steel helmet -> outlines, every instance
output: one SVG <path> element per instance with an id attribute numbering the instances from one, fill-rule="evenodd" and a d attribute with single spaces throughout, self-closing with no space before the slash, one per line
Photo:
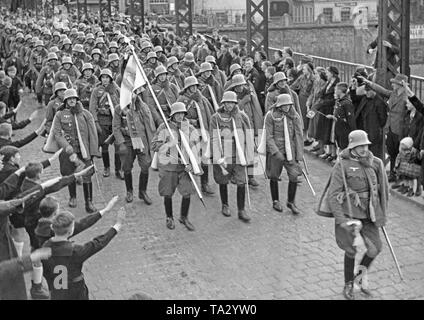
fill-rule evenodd
<path id="1" fill-rule="evenodd" d="M 86 37 L 86 41 L 87 40 L 93 39 L 94 41 L 94 37 L 93 33 L 88 33 Z"/>
<path id="2" fill-rule="evenodd" d="M 28 34 L 26 35 L 25 36 L 25 41 L 31 40 L 32 39 L 32 35 Z"/>
<path id="3" fill-rule="evenodd" d="M 95 42 L 96 45 L 102 43 L 104 44 L 105 42 L 103 38 L 101 37 L 99 38 L 97 38 Z"/>
<path id="4" fill-rule="evenodd" d="M 147 41 L 143 41 L 145 42 L 142 42 L 141 47 L 142 52 L 144 49 L 151 48 L 153 47 L 151 43 Z"/>
<path id="5" fill-rule="evenodd" d="M 168 67 L 172 66 L 174 64 L 179 63 L 178 58 L 174 56 L 171 56 L 167 61 L 167 63 Z"/>
<path id="6" fill-rule="evenodd" d="M 52 35 L 50 31 L 48 30 L 47 30 L 43 33 L 45 37 L 47 35 L 51 37 Z"/>
<path id="7" fill-rule="evenodd" d="M 80 38 L 85 38 L 85 33 L 83 31 L 79 31 L 77 34 L 77 37 Z"/>
<path id="8" fill-rule="evenodd" d="M 20 39 L 24 39 L 24 37 L 23 33 L 19 32 L 18 34 L 17 32 L 16 39 L 16 40 Z"/>
<path id="9" fill-rule="evenodd" d="M 223 99 L 222 97 L 221 103 L 227 102 L 231 102 L 236 103 L 238 102 L 236 93 L 232 91 L 228 91 L 223 94 Z"/>
<path id="10" fill-rule="evenodd" d="M 86 27 L 87 26 L 83 23 L 79 23 L 79 24 L 78 28 L 81 29 L 85 29 Z"/>
<path id="11" fill-rule="evenodd" d="M 152 52 L 154 51 L 150 52 L 147 54 L 147 58 L 146 59 L 147 61 L 152 58 L 153 58 L 157 59 L 157 55 L 156 52 Z"/>
<path id="12" fill-rule="evenodd" d="M 73 62 L 71 57 L 67 56 L 63 57 L 62 61 L 62 65 L 67 64 L 67 63 L 73 65 Z"/>
<path id="13" fill-rule="evenodd" d="M 35 42 L 35 47 L 39 47 L 40 46 L 44 47 L 44 44 L 42 40 L 39 40 Z"/>
<path id="14" fill-rule="evenodd" d="M 105 37 L 105 33 L 101 31 L 98 32 L 98 37 L 103 37 L 101 38 Z"/>
<path id="15" fill-rule="evenodd" d="M 274 74 L 273 80 L 273 84 L 277 84 L 280 81 L 288 80 L 284 72 L 278 72 Z"/>
<path id="16" fill-rule="evenodd" d="M 109 47 L 110 49 L 113 48 L 119 49 L 119 47 L 117 43 L 118 42 L 113 41 L 111 43 L 110 41 Z"/>
<path id="17" fill-rule="evenodd" d="M 243 68 L 238 64 L 232 64 L 230 67 L 230 75 L 232 75 L 236 70 L 240 70 Z"/>
<path id="18" fill-rule="evenodd" d="M 368 138 L 368 134 L 365 131 L 361 130 L 355 130 L 350 133 L 348 137 L 349 142 L 348 149 L 352 149 L 359 146 L 372 144 L 371 143 Z"/>
<path id="19" fill-rule="evenodd" d="M 77 35 L 78 31 L 76 28 L 72 28 L 70 34 L 73 35 Z"/>
<path id="20" fill-rule="evenodd" d="M 100 49 L 96 48 L 92 50 L 91 56 L 93 56 L 95 54 L 100 54 L 98 55 L 102 56 L 102 53 Z"/>
<path id="21" fill-rule="evenodd" d="M 57 53 L 52 52 L 48 53 L 47 60 L 47 61 L 54 60 L 58 60 L 58 58 L 56 54 Z"/>
<path id="22" fill-rule="evenodd" d="M 112 72 L 111 70 L 106 68 L 107 69 L 103 69 L 100 74 L 99 77 L 100 80 L 102 76 L 105 75 L 109 76 L 112 81 L 113 81 L 113 77 Z"/>
<path id="23" fill-rule="evenodd" d="M 67 44 L 70 45 L 72 45 L 72 41 L 68 38 L 65 38 L 63 41 L 63 46 Z"/>
<path id="24" fill-rule="evenodd" d="M 67 87 L 65 83 L 63 82 L 57 82 L 54 87 L 54 91 L 55 93 L 60 90 L 67 90 Z"/>
<path id="25" fill-rule="evenodd" d="M 53 46 L 50 48 L 50 52 L 55 53 L 59 52 L 59 48 L 57 46 Z"/>
<path id="26" fill-rule="evenodd" d="M 85 52 L 82 45 L 80 44 L 75 44 L 72 50 L 76 52 L 83 53 Z"/>
<path id="27" fill-rule="evenodd" d="M 77 92 L 75 89 L 67 89 L 65 92 L 64 97 L 64 101 L 65 101 L 70 98 L 75 98 L 79 99 Z"/>
<path id="28" fill-rule="evenodd" d="M 154 48 L 154 52 L 158 53 L 159 52 L 164 52 L 163 48 L 160 46 L 155 46 Z"/>
<path id="29" fill-rule="evenodd" d="M 184 84 L 184 90 L 185 90 L 191 86 L 195 85 L 199 85 L 197 78 L 194 76 L 190 76 L 186 78 L 185 77 Z"/>
<path id="30" fill-rule="evenodd" d="M 232 79 L 232 83 L 230 87 L 230 88 L 234 88 L 234 87 L 247 84 L 247 83 L 243 74 L 237 74 L 239 75 L 235 75 Z"/>
<path id="31" fill-rule="evenodd" d="M 211 56 L 207 56 L 205 59 L 205 62 L 212 63 L 216 64 L 216 61 L 215 57 L 210 55 Z"/>
<path id="32" fill-rule="evenodd" d="M 89 70 L 89 69 L 93 71 L 94 73 L 94 69 L 92 64 L 90 63 L 84 63 L 83 67 L 82 68 L 82 72 L 86 71 L 84 70 Z"/>
<path id="33" fill-rule="evenodd" d="M 119 61 L 119 58 L 118 54 L 114 53 L 113 53 L 109 55 L 108 58 L 108 63 L 110 63 L 114 61 L 118 61 L 117 60 Z"/>
<path id="34" fill-rule="evenodd" d="M 290 94 L 280 94 L 277 98 L 276 105 L 277 107 L 287 105 L 292 105 L 293 103 L 292 98 Z"/>
<path id="35" fill-rule="evenodd" d="M 186 107 L 184 103 L 180 102 L 176 102 L 171 105 L 171 111 L 170 116 L 173 116 L 174 114 L 182 112 L 187 113 Z"/>
<path id="36" fill-rule="evenodd" d="M 192 52 L 186 52 L 184 56 L 184 61 L 186 62 L 190 62 L 190 63 L 195 61 L 194 58 L 194 56 Z"/>
<path id="37" fill-rule="evenodd" d="M 53 36 L 57 36 L 60 37 L 60 32 L 56 31 L 54 33 L 53 31 Z"/>
<path id="38" fill-rule="evenodd" d="M 202 63 L 200 67 L 199 74 L 203 73 L 207 71 L 213 71 L 213 69 L 210 63 L 206 62 Z"/>
<path id="39" fill-rule="evenodd" d="M 166 67 L 162 65 L 161 65 L 157 67 L 154 72 L 155 73 L 155 77 L 157 77 L 162 74 L 166 74 L 168 73 Z"/>

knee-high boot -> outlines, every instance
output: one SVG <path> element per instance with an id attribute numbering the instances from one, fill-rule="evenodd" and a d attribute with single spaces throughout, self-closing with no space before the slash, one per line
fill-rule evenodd
<path id="1" fill-rule="evenodd" d="M 93 185 L 90 181 L 89 183 L 83 183 L 83 188 L 85 203 L 85 208 L 87 213 L 93 213 L 97 211 L 92 202 L 93 196 Z"/>
<path id="2" fill-rule="evenodd" d="M 296 207 L 295 203 L 295 199 L 297 188 L 297 182 L 289 182 L 288 187 L 287 206 L 292 212 L 294 214 L 300 214 L 300 210 Z"/>
<path id="3" fill-rule="evenodd" d="M 120 156 L 118 153 L 115 153 L 114 156 L 115 174 L 116 177 L 122 180 L 124 180 L 124 175 L 122 171 L 122 166 Z"/>
<path id="4" fill-rule="evenodd" d="M 219 187 L 220 194 L 222 206 L 222 214 L 227 217 L 231 216 L 229 209 L 228 202 L 228 185 L 226 184 L 220 184 Z"/>
<path id="5" fill-rule="evenodd" d="M 147 205 L 151 205 L 152 204 L 152 200 L 150 198 L 147 194 L 147 187 L 149 176 L 149 174 L 140 172 L 139 179 L 139 198 L 144 201 Z"/>
<path id="6" fill-rule="evenodd" d="M 237 201 L 238 215 L 239 219 L 243 221 L 244 222 L 249 222 L 250 220 L 250 218 L 245 211 L 245 195 L 246 189 L 245 191 L 246 186 L 244 185 L 238 185 L 237 188 Z"/>
<path id="7" fill-rule="evenodd" d="M 188 215 L 190 204 L 190 197 L 184 197 L 182 198 L 181 207 L 181 213 L 180 220 L 179 218 L 180 223 L 184 224 L 189 231 L 195 231 L 195 229 L 194 227 L 188 219 Z"/>
<path id="8" fill-rule="evenodd" d="M 132 176 L 132 172 L 126 172 L 128 173 L 124 173 L 124 177 L 126 188 L 127 193 L 126 197 L 126 201 L 130 204 L 133 200 L 133 185 Z"/>
<path id="9" fill-rule="evenodd" d="M 167 228 L 172 230 L 175 229 L 175 224 L 173 218 L 172 198 L 173 197 L 164 197 L 164 201 L 165 211 L 167 219 L 166 220 L 166 224 Z"/>
<path id="10" fill-rule="evenodd" d="M 76 187 L 76 183 L 74 182 L 75 183 L 71 183 L 68 187 L 70 198 L 69 203 L 69 207 L 74 208 L 78 207 L 77 206 L 76 196 L 77 194 Z"/>
<path id="11" fill-rule="evenodd" d="M 270 180 L 270 184 L 271 196 L 273 203 L 273 209 L 279 212 L 282 212 L 283 210 L 283 209 L 279 200 L 279 190 L 278 181 L 274 180 Z"/>
<path id="12" fill-rule="evenodd" d="M 201 185 L 202 193 L 207 194 L 205 195 L 210 195 L 214 194 L 214 192 L 208 183 L 209 181 L 209 169 L 208 165 L 206 165 L 202 164 L 201 166 L 204 173 L 203 174 L 201 177 Z"/>
<path id="13" fill-rule="evenodd" d="M 104 168 L 103 176 L 105 177 L 109 177 L 110 175 L 110 158 L 109 153 L 107 149 L 103 151 L 103 146 L 102 148 L 102 157 Z"/>

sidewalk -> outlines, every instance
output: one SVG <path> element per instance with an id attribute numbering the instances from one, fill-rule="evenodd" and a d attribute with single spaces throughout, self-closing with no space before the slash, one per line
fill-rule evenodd
<path id="1" fill-rule="evenodd" d="M 401 200 L 406 201 L 414 205 L 415 205 L 424 210 L 424 192 L 422 196 L 416 197 L 407 197 L 406 195 L 402 194 L 396 190 L 390 188 L 390 195 L 396 198 Z M 332 165 L 327 161 L 319 159 L 318 157 L 311 152 L 312 146 L 308 147 L 304 147 L 304 151 L 313 157 L 323 162 L 328 164 L 328 167 Z"/>

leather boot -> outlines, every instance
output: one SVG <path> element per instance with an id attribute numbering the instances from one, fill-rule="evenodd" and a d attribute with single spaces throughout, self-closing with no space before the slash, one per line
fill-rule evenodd
<path id="1" fill-rule="evenodd" d="M 222 211 L 221 211 L 224 216 L 229 217 L 231 216 L 231 214 L 229 210 L 228 201 L 228 188 L 226 184 L 220 184 L 219 186 L 219 190 L 221 199 L 222 207 Z"/>
<path id="2" fill-rule="evenodd" d="M 75 208 L 77 207 L 76 194 L 76 183 L 73 183 L 68 186 L 68 188 L 70 197 L 69 204 L 68 204 L 70 208 Z"/>
<path id="3" fill-rule="evenodd" d="M 124 172 L 122 170 L 121 165 L 121 161 L 120 157 L 118 153 L 115 153 L 114 155 L 115 173 L 116 178 L 123 180 L 124 180 Z"/>
<path id="4" fill-rule="evenodd" d="M 288 189 L 288 194 L 287 207 L 291 210 L 293 214 L 297 215 L 300 214 L 300 210 L 296 207 L 295 203 L 295 199 L 297 188 L 297 183 L 295 182 L 289 182 Z"/>
<path id="5" fill-rule="evenodd" d="M 127 192 L 126 199 L 127 203 L 129 203 L 133 202 L 133 189 L 132 176 L 132 172 L 128 172 L 130 173 L 124 173 L 124 178 Z"/>
<path id="6" fill-rule="evenodd" d="M 195 231 L 195 229 L 194 227 L 188 219 L 188 214 L 190 203 L 190 198 L 184 198 L 183 196 L 181 204 L 181 215 L 179 220 L 180 222 L 181 223 L 186 226 L 186 228 L 190 231 Z"/>
<path id="7" fill-rule="evenodd" d="M 353 281 L 349 281 L 349 282 L 345 284 L 343 291 L 343 293 L 344 297 L 348 300 L 355 300 L 354 289 Z"/>
<path id="8" fill-rule="evenodd" d="M 283 209 L 281 204 L 279 200 L 279 194 L 278 181 L 272 180 L 270 180 L 270 184 L 271 196 L 273 203 L 273 209 L 279 212 L 283 212 Z"/>
<path id="9" fill-rule="evenodd" d="M 202 165 L 203 174 L 201 177 L 201 190 L 203 194 L 208 195 L 213 195 L 214 193 L 214 192 L 208 183 L 209 181 L 209 167 L 206 165 Z"/>
<path id="10" fill-rule="evenodd" d="M 102 157 L 104 168 L 103 177 L 109 177 L 110 175 L 110 160 L 109 153 L 107 152 L 102 152 Z"/>
<path id="11" fill-rule="evenodd" d="M 250 218 L 245 211 L 245 185 L 238 185 L 237 188 L 237 200 L 238 214 L 238 218 L 244 222 L 248 223 L 251 219 Z"/>
<path id="12" fill-rule="evenodd" d="M 92 202 L 92 197 L 93 191 L 92 184 L 91 182 L 89 183 L 83 183 L 83 188 L 85 203 L 85 208 L 86 212 L 91 214 L 92 213 L 96 212 L 97 210 L 94 206 Z"/>
<path id="13" fill-rule="evenodd" d="M 144 174 L 140 172 L 139 179 L 139 199 L 143 200 L 146 204 L 146 205 L 150 205 L 152 204 L 152 200 L 149 197 L 146 192 L 147 188 L 148 180 L 149 176 L 148 174 Z"/>
<path id="14" fill-rule="evenodd" d="M 172 199 L 172 197 L 164 197 L 164 203 L 166 215 L 166 225 L 168 229 L 173 230 L 175 229 L 175 224 L 173 218 Z"/>

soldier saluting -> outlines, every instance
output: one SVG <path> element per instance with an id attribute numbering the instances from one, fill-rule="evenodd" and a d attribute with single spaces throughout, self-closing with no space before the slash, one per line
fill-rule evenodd
<path id="1" fill-rule="evenodd" d="M 360 286 L 362 293 L 370 295 L 367 285 L 367 271 L 374 260 L 383 248 L 379 233 L 379 227 L 385 226 L 388 201 L 388 180 L 382 160 L 376 157 L 369 151 L 368 147 L 371 143 L 368 139 L 366 132 L 361 130 L 356 130 L 349 134 L 349 146 L 341 152 L 320 201 L 318 214 L 324 216 L 335 218 L 335 235 L 338 246 L 345 251 L 344 264 L 345 285 L 343 291 L 345 298 L 351 300 L 355 299 L 354 288 L 354 282 Z M 354 274 L 356 247 L 360 244 L 359 235 L 363 238 L 367 250 L 360 264 L 358 274 Z"/>

